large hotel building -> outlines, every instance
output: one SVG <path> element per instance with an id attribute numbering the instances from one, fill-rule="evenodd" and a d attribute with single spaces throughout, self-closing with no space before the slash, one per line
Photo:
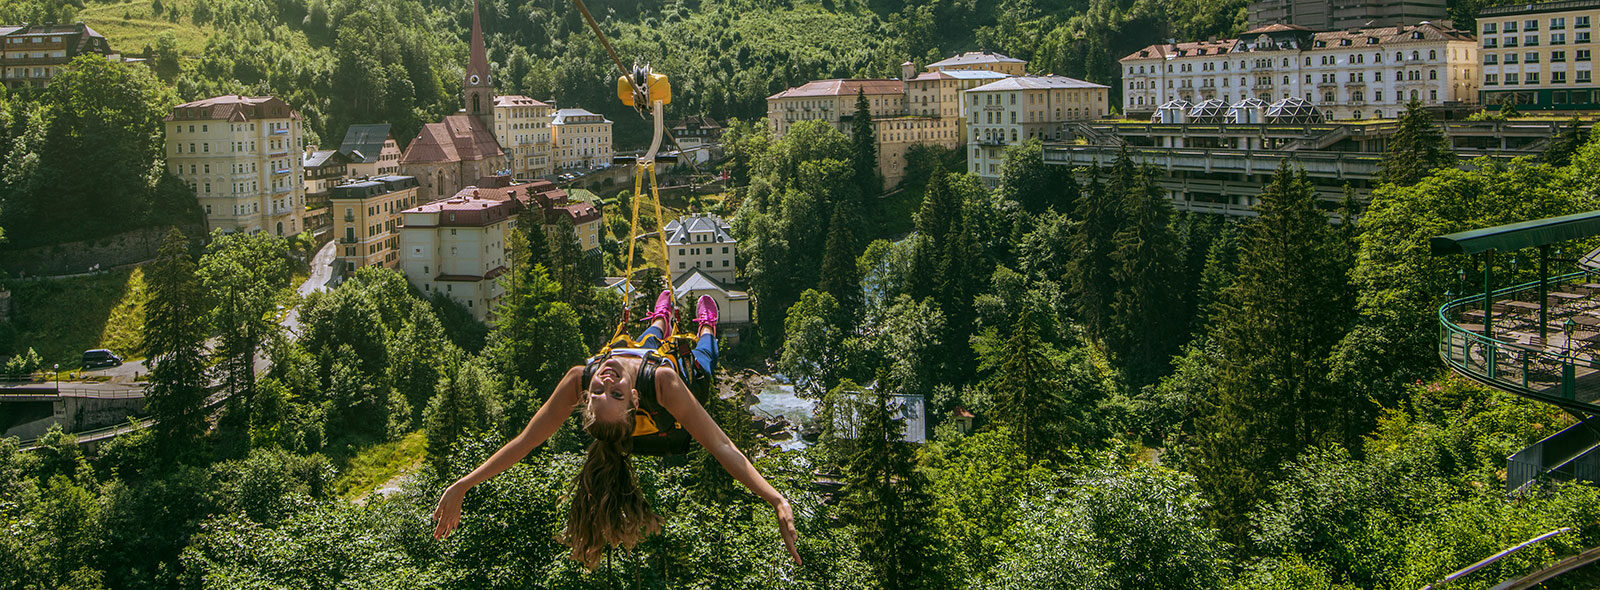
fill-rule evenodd
<path id="1" fill-rule="evenodd" d="M 1217 100 L 1226 108 L 1249 98 L 1271 104 L 1295 97 L 1312 104 L 1328 119 L 1393 118 L 1413 98 L 1428 106 L 1477 104 L 1481 75 L 1477 42 L 1469 33 L 1425 22 L 1420 24 L 1320 32 L 1296 25 L 1273 24 L 1248 31 L 1237 39 L 1151 45 L 1122 58 L 1125 113 L 1149 115 L 1168 103 L 1196 103 Z"/>
<path id="2" fill-rule="evenodd" d="M 1483 78 L 1480 100 L 1486 107 L 1509 102 L 1523 109 L 1600 109 L 1600 93 L 1594 84 L 1595 25 L 1600 19 L 1600 0 L 1575 0 L 1540 4 L 1521 4 L 1484 8 L 1477 17 L 1480 36 Z"/>
<path id="3" fill-rule="evenodd" d="M 207 231 L 218 229 L 228 232 L 268 232 L 279 236 L 295 234 L 303 230 L 305 211 L 301 116 L 280 98 L 225 95 L 176 105 L 165 119 L 168 160 L 173 172 L 194 190 L 207 218 Z"/>
<path id="4" fill-rule="evenodd" d="M 893 187 L 904 178 L 905 155 L 912 145 L 933 145 L 960 150 L 966 143 L 982 141 L 988 154 L 1018 141 L 991 134 L 980 138 L 971 127 L 976 122 L 996 123 L 995 115 L 973 112 L 969 96 L 978 92 L 1005 92 L 1004 100 L 1014 100 L 1030 93 L 1026 89 L 1073 86 L 1074 92 L 1045 93 L 1052 104 L 1032 115 L 1040 118 L 1023 120 L 1040 138 L 1059 139 L 1065 122 L 1103 117 L 1110 109 L 1107 86 L 1056 76 L 1023 76 L 1025 62 L 996 53 L 970 52 L 927 65 L 925 73 L 917 74 L 911 62 L 902 66 L 902 79 L 820 79 L 767 97 L 767 125 L 774 138 L 781 138 L 797 121 L 822 120 L 849 136 L 858 94 L 866 97 L 877 143 L 879 168 L 886 187 Z M 998 182 L 998 171 L 969 158 L 969 170 L 982 176 L 990 185 Z M 998 106 L 992 97 L 981 109 Z"/>

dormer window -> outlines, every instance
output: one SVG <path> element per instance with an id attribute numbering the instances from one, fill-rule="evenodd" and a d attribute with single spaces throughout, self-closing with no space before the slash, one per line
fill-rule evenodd
<path id="1" fill-rule="evenodd" d="M 1350 39 L 1346 38 L 1340 40 L 1340 46 L 1349 46 L 1353 43 Z"/>
<path id="2" fill-rule="evenodd" d="M 1413 31 L 1411 34 L 1411 39 L 1420 40 L 1424 38 L 1424 33 L 1421 31 Z"/>
<path id="3" fill-rule="evenodd" d="M 1379 42 L 1378 38 L 1374 37 L 1367 37 L 1367 44 L 1371 45 L 1372 44 L 1376 44 Z"/>

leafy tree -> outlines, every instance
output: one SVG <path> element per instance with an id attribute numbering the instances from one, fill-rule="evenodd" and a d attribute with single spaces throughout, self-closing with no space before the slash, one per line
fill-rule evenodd
<path id="1" fill-rule="evenodd" d="M 1262 194 L 1257 218 L 1244 226 L 1241 241 L 1238 279 L 1224 293 L 1224 308 L 1214 332 L 1221 351 L 1215 411 L 1202 421 L 1196 470 L 1223 531 L 1236 539 L 1242 537 L 1244 515 L 1261 499 L 1280 464 L 1309 446 L 1345 437 L 1343 426 L 1362 413 L 1364 400 L 1344 399 L 1328 378 L 1328 354 L 1350 325 L 1352 303 L 1346 268 L 1334 230 L 1315 204 L 1316 197 L 1304 174 L 1283 164 Z"/>
<path id="2" fill-rule="evenodd" d="M 53 79 L 27 120 L 28 130 L 17 134 L 4 165 L 4 182 L 0 184 L 0 198 L 5 204 L 0 222 L 12 247 L 24 247 L 101 237 L 159 220 L 193 221 L 198 207 L 190 190 L 163 183 L 166 173 L 163 119 L 177 99 L 147 68 L 111 62 L 94 55 L 80 56 Z"/>
<path id="3" fill-rule="evenodd" d="M 197 273 L 205 290 L 210 293 L 215 303 L 211 315 L 212 325 L 219 337 L 215 353 L 224 388 L 231 394 L 229 407 L 238 410 L 248 408 L 255 386 L 255 359 L 258 348 L 279 327 L 275 316 L 277 291 L 288 283 L 289 273 L 286 244 L 282 239 L 266 234 L 224 233 L 217 229 L 199 263 Z"/>
<path id="4" fill-rule="evenodd" d="M 854 183 L 865 197 L 877 196 L 882 190 L 882 181 L 878 171 L 878 157 L 869 101 L 864 94 L 864 89 L 859 89 L 851 122 L 851 165 Z"/>
<path id="5" fill-rule="evenodd" d="M 842 376 L 845 334 L 837 320 L 840 314 L 836 299 L 830 293 L 807 290 L 789 311 L 785 320 L 785 338 L 778 369 L 794 381 L 797 394 L 819 398 Z"/>
<path id="6" fill-rule="evenodd" d="M 1005 151 L 1000 183 L 1000 191 L 1006 198 L 1018 202 L 1024 210 L 1031 214 L 1041 213 L 1047 208 L 1053 208 L 1059 211 L 1074 211 L 1078 197 L 1078 188 L 1069 167 L 1044 164 L 1042 142 L 1038 139 L 1030 139 L 1022 143 L 1008 147 Z"/>
<path id="7" fill-rule="evenodd" d="M 434 396 L 440 377 L 441 369 L 438 359 L 445 358 L 447 350 L 453 349 L 446 339 L 439 321 L 427 307 L 419 306 L 413 308 L 411 315 L 404 327 L 389 340 L 389 349 L 388 381 L 397 393 L 403 396 L 413 411 L 419 413 L 428 406 L 429 400 Z"/>
<path id="8" fill-rule="evenodd" d="M 146 274 L 150 299 L 146 306 L 146 317 L 143 347 L 151 359 L 149 410 L 156 421 L 163 455 L 172 457 L 186 450 L 190 444 L 205 433 L 204 406 L 208 383 L 206 376 L 205 351 L 207 333 L 205 299 L 194 261 L 190 257 L 188 240 L 174 227 L 165 235 L 157 257 Z"/>
<path id="9" fill-rule="evenodd" d="M 1437 169 L 1454 167 L 1457 160 L 1441 130 L 1433 122 L 1432 116 L 1426 112 L 1419 101 L 1413 99 L 1408 104 L 1399 121 L 1399 128 L 1388 142 L 1384 157 L 1380 162 L 1380 182 L 1407 185 L 1413 185 Z"/>
<path id="10" fill-rule="evenodd" d="M 479 359 L 466 357 L 458 351 L 451 351 L 443 360 L 436 395 L 429 401 L 424 419 L 426 425 L 430 464 L 442 479 L 452 476 L 449 460 L 457 441 L 491 430 L 499 421 L 500 408 L 496 393 L 500 386 Z"/>

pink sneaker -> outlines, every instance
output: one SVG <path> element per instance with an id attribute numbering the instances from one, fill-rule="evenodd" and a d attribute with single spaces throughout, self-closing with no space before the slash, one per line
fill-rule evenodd
<path id="1" fill-rule="evenodd" d="M 708 295 L 702 295 L 697 302 L 697 307 L 698 311 L 695 321 L 699 325 L 704 326 L 709 325 L 713 327 L 717 324 L 719 317 L 719 310 L 716 301 Z"/>
<path id="2" fill-rule="evenodd" d="M 671 290 L 663 290 L 658 296 L 654 307 L 654 311 L 643 318 L 647 322 L 652 321 L 658 318 L 666 318 L 669 324 L 672 323 L 675 310 Z"/>

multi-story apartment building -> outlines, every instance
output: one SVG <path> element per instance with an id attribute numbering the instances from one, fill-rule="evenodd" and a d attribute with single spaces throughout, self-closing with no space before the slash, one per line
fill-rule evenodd
<path id="1" fill-rule="evenodd" d="M 1065 122 L 1090 120 L 1104 117 L 1110 108 L 1108 86 L 1060 76 L 1027 76 L 1007 78 L 968 90 L 965 94 L 969 140 L 972 144 L 968 157 L 969 171 L 978 175 L 990 186 L 998 186 L 1006 147 L 1031 139 L 1058 140 L 1063 138 Z"/>
<path id="2" fill-rule="evenodd" d="M 880 169 L 887 186 L 895 186 L 902 178 L 906 163 L 905 155 L 914 144 L 935 145 L 949 149 L 959 149 L 967 135 L 966 103 L 963 99 L 964 92 L 992 82 L 1006 79 L 1008 74 L 985 69 L 947 69 L 916 74 L 911 63 L 902 64 L 902 79 L 906 81 L 906 115 L 874 119 Z M 992 65 L 1009 67 L 1013 59 L 998 56 L 1008 61 L 995 61 Z"/>
<path id="3" fill-rule="evenodd" d="M 509 95 L 495 97 L 495 134 L 502 147 L 507 153 L 509 168 L 513 175 L 524 178 L 552 175 L 553 164 L 551 159 L 553 108 L 550 104 L 521 95 Z"/>
<path id="4" fill-rule="evenodd" d="M 1026 61 L 991 52 L 968 52 L 930 64 L 926 68 L 929 72 L 948 71 L 988 71 L 1000 73 L 1011 76 L 1020 76 L 1025 73 Z"/>
<path id="5" fill-rule="evenodd" d="M 344 181 L 348 174 L 349 160 L 342 152 L 335 150 L 315 150 L 308 147 L 302 163 L 306 209 L 304 220 L 304 229 L 318 231 L 331 225 L 332 220 L 329 208 L 331 189 Z"/>
<path id="6" fill-rule="evenodd" d="M 1249 5 L 1249 26 L 1253 28 L 1273 24 L 1294 24 L 1317 30 L 1332 30 L 1365 27 L 1393 26 L 1424 21 L 1440 21 L 1447 18 L 1447 0 L 1256 0 Z"/>
<path id="7" fill-rule="evenodd" d="M 553 164 L 556 169 L 591 168 L 609 167 L 615 155 L 612 139 L 612 122 L 605 117 L 580 108 L 567 108 L 556 111 L 551 122 L 551 139 L 553 143 Z"/>
<path id="8" fill-rule="evenodd" d="M 1480 72 L 1477 44 L 1470 34 L 1430 23 L 1321 32 L 1290 25 L 1271 25 L 1248 31 L 1238 39 L 1151 45 L 1120 60 L 1124 74 L 1124 111 L 1130 115 L 1153 113 L 1159 106 L 1178 101 L 1190 103 L 1217 100 L 1225 107 L 1249 98 L 1271 103 L 1294 97 L 1313 103 L 1328 119 L 1382 118 L 1395 116 L 1413 98 L 1430 107 L 1476 104 Z"/>
<path id="9" fill-rule="evenodd" d="M 0 26 L 0 77 L 8 90 L 32 87 L 43 87 L 71 61 L 79 55 L 92 54 L 115 57 L 106 39 L 88 26 L 80 22 L 66 25 L 47 24 L 43 25 Z"/>
<path id="10" fill-rule="evenodd" d="M 905 86 L 899 80 L 885 79 L 830 79 L 813 81 L 767 97 L 767 126 L 774 138 L 781 138 L 795 122 L 823 119 L 845 133 L 850 133 L 850 121 L 855 112 L 858 93 L 864 93 L 868 101 L 869 111 L 874 118 L 905 114 L 906 98 Z"/>
<path id="11" fill-rule="evenodd" d="M 1597 49 L 1595 24 L 1600 20 L 1600 0 L 1570 0 L 1538 4 L 1520 4 L 1484 8 L 1477 18 L 1480 34 L 1483 77 L 1479 103 L 1488 106 L 1509 102 L 1524 110 L 1589 110 L 1600 108 L 1600 88 L 1595 85 L 1593 61 Z"/>
<path id="12" fill-rule="evenodd" d="M 362 267 L 375 266 L 394 268 L 398 262 L 399 228 L 401 212 L 417 204 L 418 183 L 415 178 L 407 176 L 383 176 L 365 180 L 358 180 L 333 187 L 329 196 L 334 235 L 337 241 L 335 266 L 348 273 Z"/>
<path id="13" fill-rule="evenodd" d="M 669 270 L 676 275 L 697 269 L 723 284 L 734 284 L 737 271 L 737 240 L 732 237 L 730 224 L 715 216 L 696 215 L 673 220 L 665 226 Z"/>
<path id="14" fill-rule="evenodd" d="M 538 213 L 532 217 L 538 220 L 547 236 L 556 231 L 562 218 L 572 224 L 581 249 L 587 254 L 599 253 L 602 215 L 599 209 L 590 203 L 572 199 L 566 191 L 547 180 L 534 180 L 530 182 L 515 183 L 508 174 L 479 179 L 476 185 L 462 190 L 455 197 L 485 199 L 499 202 L 513 201 L 515 213 L 530 209 Z"/>
<path id="15" fill-rule="evenodd" d="M 358 124 L 349 126 L 338 150 L 349 160 L 348 173 L 349 177 L 364 178 L 399 174 L 402 153 L 396 141 L 391 135 L 391 126 L 385 122 L 381 124 Z"/>
<path id="16" fill-rule="evenodd" d="M 463 304 L 479 321 L 488 319 L 504 292 L 496 279 L 507 270 L 506 232 L 514 226 L 515 200 L 500 201 L 466 196 L 455 196 L 406 209 L 402 212 L 403 222 L 399 231 L 400 269 L 411 284 L 428 293 L 438 291 Z"/>
<path id="17" fill-rule="evenodd" d="M 263 231 L 285 236 L 302 231 L 305 206 L 301 146 L 302 142 L 301 115 L 278 98 L 226 95 L 180 104 L 165 118 L 167 159 L 174 173 L 190 185 L 206 215 L 208 230 L 256 232 Z"/>

